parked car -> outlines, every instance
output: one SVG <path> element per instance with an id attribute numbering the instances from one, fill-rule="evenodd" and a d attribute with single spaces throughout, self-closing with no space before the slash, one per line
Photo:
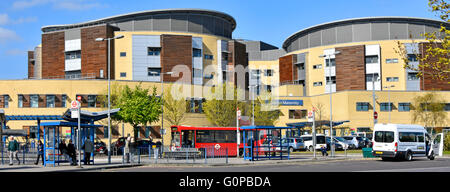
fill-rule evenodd
<path id="1" fill-rule="evenodd" d="M 357 136 L 344 136 L 343 138 L 346 140 L 348 145 L 349 145 L 349 149 L 355 149 L 359 148 L 359 142 L 356 137 Z"/>
<path id="2" fill-rule="evenodd" d="M 103 154 L 107 154 L 108 152 L 106 144 L 100 140 L 96 140 L 94 143 L 95 151 L 95 153 Z"/>
<path id="3" fill-rule="evenodd" d="M 341 145 L 343 150 L 349 149 L 349 145 L 345 139 L 341 137 L 333 137 L 335 138 L 335 142 Z"/>
<path id="4" fill-rule="evenodd" d="M 303 139 L 299 138 L 283 138 L 281 144 L 283 147 L 283 148 L 287 147 L 288 151 L 291 153 L 295 151 L 304 150 L 306 150 L 307 149 L 304 144 Z"/>
<path id="5" fill-rule="evenodd" d="M 362 137 L 362 138 L 364 142 L 364 148 L 371 147 L 372 147 L 372 143 L 370 139 L 366 137 Z"/>
<path id="6" fill-rule="evenodd" d="M 340 137 L 333 137 L 334 140 L 335 150 L 341 150 L 348 149 L 348 144 L 344 141 L 346 140 Z M 326 139 L 327 145 L 327 150 L 330 150 L 331 148 L 331 137 L 328 137 L 327 135 Z"/>
<path id="7" fill-rule="evenodd" d="M 150 147 L 148 146 L 154 145 L 156 144 L 149 140 L 138 140 L 137 143 L 132 143 L 132 145 L 139 148 L 143 148 L 146 149 Z"/>
<path id="8" fill-rule="evenodd" d="M 122 149 L 125 145 L 126 137 L 121 137 L 119 138 L 114 142 L 111 144 L 112 148 L 115 148 L 116 149 L 118 154 L 122 154 Z"/>

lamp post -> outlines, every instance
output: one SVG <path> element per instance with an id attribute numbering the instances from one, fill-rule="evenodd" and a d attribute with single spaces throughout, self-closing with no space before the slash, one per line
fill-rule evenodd
<path id="1" fill-rule="evenodd" d="M 328 78 L 330 83 L 329 86 L 330 104 L 330 129 L 331 153 L 331 157 L 334 157 L 334 150 L 333 133 L 332 115 L 332 84 L 333 84 L 331 80 L 331 66 L 332 68 L 331 61 L 331 56 L 334 55 L 340 54 L 340 51 L 334 51 L 334 53 L 321 55 L 318 57 L 328 59 L 329 69 L 329 78 Z M 325 83 L 328 84 L 328 81 Z M 314 147 L 315 149 L 315 146 Z"/>
<path id="2" fill-rule="evenodd" d="M 160 73 L 153 71 L 149 72 L 154 75 L 158 75 L 158 73 L 161 77 L 160 83 L 161 89 L 161 101 L 162 103 L 161 108 L 162 112 L 161 117 L 161 126 L 160 130 L 161 138 L 161 143 L 162 147 L 161 149 L 161 153 L 163 153 L 164 145 L 164 139 L 163 132 L 165 133 L 163 125 L 164 119 L 164 117 L 163 112 L 164 114 L 163 101 L 164 88 L 163 81 L 163 75 L 171 75 L 174 73 L 172 72 Z"/>
<path id="3" fill-rule="evenodd" d="M 389 116 L 388 123 L 390 123 L 391 118 L 391 114 L 392 108 L 390 98 L 390 88 L 396 87 L 394 86 L 396 85 L 393 85 L 389 86 L 385 86 L 382 88 L 387 88 L 388 90 L 388 94 L 389 108 Z"/>
<path id="4" fill-rule="evenodd" d="M 375 79 L 375 73 L 373 73 L 372 76 L 372 89 L 373 105 L 373 112 L 375 115 L 376 111 L 376 102 L 375 87 L 375 80 L 378 81 L 379 81 L 379 76 L 377 72 L 377 79 Z M 374 127 L 375 125 L 376 124 L 378 120 L 375 117 L 374 120 Z"/>
<path id="5" fill-rule="evenodd" d="M 108 164 L 111 164 L 111 122 L 110 111 L 111 105 L 110 101 L 111 89 L 111 84 L 110 80 L 111 76 L 110 71 L 110 58 L 110 42 L 111 40 L 124 38 L 124 36 L 123 35 L 119 35 L 111 38 L 99 38 L 95 39 L 95 41 L 100 42 L 107 41 L 108 51 L 108 73 L 107 71 L 108 79 Z"/>

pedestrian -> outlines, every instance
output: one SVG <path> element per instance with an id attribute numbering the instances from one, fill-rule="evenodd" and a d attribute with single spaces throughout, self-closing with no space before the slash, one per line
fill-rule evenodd
<path id="1" fill-rule="evenodd" d="M 69 160 L 69 161 L 71 160 L 69 154 L 68 156 L 67 145 L 66 146 L 65 141 L 63 138 L 58 146 L 60 153 L 60 154 L 64 156 L 65 160 Z"/>
<path id="2" fill-rule="evenodd" d="M 67 147 L 68 152 L 69 156 L 70 157 L 72 161 L 71 160 L 71 165 L 75 166 L 77 165 L 76 158 L 76 150 L 74 144 L 72 143 L 72 139 L 70 139 Z"/>
<path id="3" fill-rule="evenodd" d="M 93 151 L 94 146 L 92 142 L 88 137 L 85 141 L 84 145 L 83 145 L 82 149 L 84 149 L 84 165 L 88 165 L 90 164 L 90 160 L 91 154 Z"/>
<path id="4" fill-rule="evenodd" d="M 321 148 L 322 156 L 328 156 L 327 150 L 326 146 L 322 146 Z"/>
<path id="5" fill-rule="evenodd" d="M 131 139 L 130 134 L 128 134 L 126 139 L 125 142 L 124 151 L 126 158 L 126 162 L 129 163 L 130 163 L 130 145 Z"/>
<path id="6" fill-rule="evenodd" d="M 35 163 L 36 166 L 39 162 L 39 159 L 42 158 L 42 165 L 44 165 L 44 156 L 43 158 L 44 152 L 44 146 L 42 142 L 41 141 L 41 140 L 38 141 L 37 150 L 38 148 L 37 155 L 38 153 L 37 159 Z"/>
<path id="7" fill-rule="evenodd" d="M 20 161 L 17 154 L 19 150 L 19 143 L 15 140 L 14 136 L 12 136 L 10 142 L 9 140 L 8 149 L 9 153 L 10 163 L 9 165 L 13 165 L 13 158 L 15 157 L 17 160 L 19 165 L 20 165 Z"/>

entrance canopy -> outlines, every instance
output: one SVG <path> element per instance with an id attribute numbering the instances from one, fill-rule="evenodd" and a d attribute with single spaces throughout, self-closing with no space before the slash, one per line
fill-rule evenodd
<path id="1" fill-rule="evenodd" d="M 78 127 L 78 123 L 76 122 L 57 121 L 56 121 L 54 122 L 46 122 L 39 124 L 42 126 L 52 126 L 69 127 Z M 103 125 L 87 124 L 80 124 L 80 127 L 83 128 L 92 128 L 103 127 Z"/>
<path id="2" fill-rule="evenodd" d="M 108 111 L 95 112 L 91 112 L 82 110 L 80 112 L 80 119 L 81 123 L 90 123 L 104 119 L 108 117 Z M 77 122 L 78 120 L 79 119 L 73 118 L 71 118 L 71 110 L 69 109 L 63 114 L 62 118 L 67 121 L 73 122 Z M 111 109 L 110 111 L 110 115 L 112 116 L 116 114 L 120 111 L 120 108 L 116 108 L 118 109 Z"/>

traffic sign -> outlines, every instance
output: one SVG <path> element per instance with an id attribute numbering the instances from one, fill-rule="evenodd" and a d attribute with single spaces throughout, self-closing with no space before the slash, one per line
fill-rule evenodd
<path id="1" fill-rule="evenodd" d="M 239 110 L 237 110 L 237 116 L 240 121 L 241 118 L 241 111 Z"/>
<path id="2" fill-rule="evenodd" d="M 373 115 L 374 115 L 374 119 L 377 119 L 378 117 L 378 113 L 375 111 Z"/>
<path id="3" fill-rule="evenodd" d="M 216 144 L 215 147 L 216 150 L 218 150 L 222 147 L 218 144 Z"/>
<path id="4" fill-rule="evenodd" d="M 315 118 L 314 116 L 314 112 L 312 111 L 308 111 L 308 122 L 313 122 Z"/>
<path id="5" fill-rule="evenodd" d="M 77 101 L 81 102 L 82 98 L 81 96 L 77 96 Z"/>
<path id="6" fill-rule="evenodd" d="M 79 107 L 79 103 L 76 101 L 72 101 L 71 104 L 71 108 L 74 109 L 78 109 Z"/>

